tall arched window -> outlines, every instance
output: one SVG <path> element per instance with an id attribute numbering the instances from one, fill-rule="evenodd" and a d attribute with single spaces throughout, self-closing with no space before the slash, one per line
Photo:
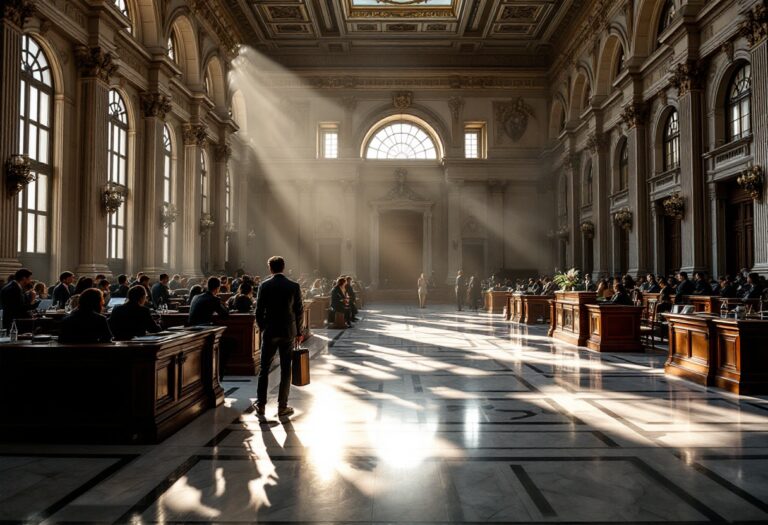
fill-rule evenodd
<path id="1" fill-rule="evenodd" d="M 669 27 L 670 27 L 675 18 L 677 12 L 677 8 L 675 0 L 666 0 L 665 4 L 661 12 L 661 13 L 658 25 L 657 34 L 659 36 Z"/>
<path id="2" fill-rule="evenodd" d="M 109 103 L 108 110 L 109 114 L 108 129 L 108 182 L 124 187 L 127 185 L 127 171 L 128 149 L 127 139 L 128 131 L 128 121 L 125 103 L 120 94 L 114 89 L 109 91 Z M 108 215 L 108 255 L 108 259 L 123 260 L 125 256 L 126 205 L 122 205 L 116 211 Z"/>
<path id="3" fill-rule="evenodd" d="M 172 29 L 167 41 L 167 54 L 170 59 L 174 62 L 178 63 L 178 48 L 177 39 L 176 35 L 175 30 Z"/>
<path id="4" fill-rule="evenodd" d="M 369 142 L 366 152 L 366 159 L 437 159 L 437 151 L 434 141 L 427 132 L 414 123 L 407 121 L 399 121 L 390 124 L 377 131 Z"/>
<path id="5" fill-rule="evenodd" d="M 130 14 L 129 9 L 127 4 L 127 0 L 114 0 L 114 3 L 118 9 L 124 16 L 130 20 Z M 130 24 L 127 28 L 128 32 L 132 32 L 132 28 Z"/>
<path id="6" fill-rule="evenodd" d="M 172 172 L 173 167 L 172 163 L 173 153 L 173 149 L 170 131 L 167 124 L 163 127 L 163 206 L 167 211 L 173 206 L 172 193 L 172 185 L 173 181 Z M 162 258 L 163 264 L 170 264 L 171 242 L 171 223 L 164 223 L 163 227 L 162 254 Z"/>
<path id="7" fill-rule="evenodd" d="M 208 165 L 207 153 L 202 149 L 200 158 L 201 166 L 201 212 L 205 214 L 210 213 L 209 200 L 209 188 Z"/>
<path id="8" fill-rule="evenodd" d="M 54 92 L 50 67 L 42 49 L 29 35 L 22 35 L 22 49 L 20 99 L 20 151 L 29 156 L 32 172 L 36 178 L 18 195 L 18 252 L 31 254 L 48 252 L 48 240 L 50 197 L 50 178 L 52 174 L 51 157 L 53 98 Z"/>
<path id="9" fill-rule="evenodd" d="M 747 136 L 751 133 L 751 68 L 750 64 L 745 64 L 735 73 L 729 86 L 727 104 L 728 140 L 733 141 L 738 140 Z"/>
<path id="10" fill-rule="evenodd" d="M 619 159 L 618 188 L 620 191 L 628 188 L 629 169 L 628 144 L 625 138 L 622 142 L 619 153 Z"/>
<path id="11" fill-rule="evenodd" d="M 593 163 L 589 162 L 586 169 L 584 173 L 584 192 L 582 201 L 584 205 L 591 205 L 593 202 L 593 171 L 592 164 Z"/>
<path id="12" fill-rule="evenodd" d="M 663 167 L 664 171 L 679 168 L 680 162 L 680 155 L 679 142 L 680 138 L 679 127 L 679 119 L 677 111 L 673 111 L 667 119 L 664 130 L 663 137 L 663 152 L 664 150 Z"/>
<path id="13" fill-rule="evenodd" d="M 625 56 L 623 48 L 620 44 L 618 47 L 618 53 L 616 58 L 614 75 L 614 79 L 618 77 L 624 69 L 625 65 Z"/>

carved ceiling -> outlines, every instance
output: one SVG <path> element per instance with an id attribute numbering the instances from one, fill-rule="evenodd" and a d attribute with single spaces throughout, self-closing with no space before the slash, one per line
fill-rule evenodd
<path id="1" fill-rule="evenodd" d="M 561 26 L 578 16 L 584 0 L 220 0 L 238 22 L 247 44 L 289 66 L 298 67 L 353 67 L 406 66 L 445 67 L 546 66 L 551 58 L 551 42 Z"/>

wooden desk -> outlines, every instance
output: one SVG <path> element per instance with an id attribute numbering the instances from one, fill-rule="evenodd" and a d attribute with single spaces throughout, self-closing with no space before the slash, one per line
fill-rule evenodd
<path id="1" fill-rule="evenodd" d="M 723 302 L 728 306 L 729 310 L 741 305 L 752 305 L 755 310 L 759 309 L 759 299 L 753 299 L 745 300 L 737 298 L 724 298 L 717 296 L 685 296 L 686 302 L 694 306 L 694 311 L 711 314 L 719 316 Z"/>
<path id="2" fill-rule="evenodd" d="M 308 310 L 309 322 L 309 328 L 324 328 L 328 315 L 328 310 L 330 307 L 330 296 L 322 296 L 313 298 L 305 302 L 305 310 Z"/>
<path id="3" fill-rule="evenodd" d="M 234 375 L 253 376 L 258 375 L 260 367 L 260 334 L 253 314 L 230 313 L 229 318 L 220 318 L 214 315 L 214 325 L 227 327 L 222 338 L 223 350 L 222 354 L 223 360 L 222 367 L 224 375 Z M 187 324 L 188 314 L 174 312 L 170 312 L 162 315 L 161 319 L 164 327 L 183 326 Z"/>
<path id="4" fill-rule="evenodd" d="M 738 394 L 756 395 L 768 394 L 768 320 L 744 320 L 715 318 L 711 320 L 714 330 L 715 360 L 714 385 Z"/>
<path id="5" fill-rule="evenodd" d="M 491 290 L 485 292 L 485 310 L 493 314 L 502 314 L 506 301 L 507 296 L 510 292 Z"/>
<path id="6" fill-rule="evenodd" d="M 644 349 L 640 339 L 641 318 L 643 310 L 643 306 L 630 306 L 603 304 L 586 304 L 589 317 L 589 337 L 587 341 L 587 348 L 600 352 L 640 352 Z"/>
<path id="7" fill-rule="evenodd" d="M 538 324 L 541 317 L 543 323 L 549 323 L 550 312 L 549 303 L 551 296 L 527 295 L 520 294 L 520 323 L 527 324 Z"/>
<path id="8" fill-rule="evenodd" d="M 510 316 L 509 321 L 516 323 L 520 323 L 522 319 L 524 307 L 523 302 L 523 294 L 519 292 L 514 292 L 516 293 L 511 294 L 509 301 L 510 305 Z"/>
<path id="9" fill-rule="evenodd" d="M 589 304 L 596 304 L 596 292 L 589 292 L 556 291 L 554 300 L 551 300 L 550 313 L 550 327 L 548 335 L 568 343 L 580 346 L 585 346 L 590 334 L 589 327 L 589 312 L 585 306 Z"/>
<path id="10" fill-rule="evenodd" d="M 187 332 L 161 337 L 151 342 L 128 342 L 88 345 L 65 345 L 57 343 L 0 344 L 0 437 L 3 441 L 86 442 L 152 443 L 161 441 L 208 409 L 220 405 L 224 397 L 218 379 L 219 343 L 225 328 L 213 327 L 201 331 Z"/>

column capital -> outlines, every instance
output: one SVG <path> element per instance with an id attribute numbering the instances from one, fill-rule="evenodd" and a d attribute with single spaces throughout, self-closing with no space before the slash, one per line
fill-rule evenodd
<path id="1" fill-rule="evenodd" d="M 579 169 L 581 159 L 581 155 L 577 153 L 571 153 L 564 159 L 563 167 L 568 171 L 574 172 L 578 172 L 578 167 Z"/>
<path id="2" fill-rule="evenodd" d="M 216 161 L 226 163 L 232 155 L 232 149 L 230 145 L 226 142 L 216 146 L 214 150 Z"/>
<path id="3" fill-rule="evenodd" d="M 647 116 L 647 108 L 646 104 L 639 102 L 634 102 L 626 105 L 620 115 L 620 117 L 627 127 L 629 129 L 631 129 L 644 124 Z"/>
<path id="4" fill-rule="evenodd" d="M 172 109 L 172 105 L 170 97 L 157 93 L 141 93 L 140 98 L 142 111 L 145 118 L 158 118 L 165 120 L 166 116 Z"/>
<path id="5" fill-rule="evenodd" d="M 586 146 L 593 155 L 604 150 L 608 144 L 608 137 L 603 133 L 591 133 L 588 137 L 586 144 Z"/>
<path id="6" fill-rule="evenodd" d="M 27 18 L 33 16 L 36 10 L 36 2 L 33 0 L 5 0 L 0 8 L 0 18 L 10 22 L 19 27 L 23 26 Z"/>
<path id="7" fill-rule="evenodd" d="M 751 48 L 754 47 L 768 37 L 768 1 L 762 0 L 750 10 L 745 13 L 745 18 L 740 24 L 740 34 L 746 38 Z"/>
<path id="8" fill-rule="evenodd" d="M 674 87 L 678 89 L 679 96 L 683 96 L 687 94 L 692 90 L 696 90 L 701 89 L 702 82 L 704 77 L 704 72 L 696 61 L 690 60 L 678 64 L 670 70 L 671 75 L 670 82 Z"/>
<path id="9" fill-rule="evenodd" d="M 197 146 L 202 147 L 206 144 L 207 136 L 206 125 L 198 124 L 185 123 L 182 127 L 182 131 L 183 141 L 186 146 Z"/>
<path id="10" fill-rule="evenodd" d="M 96 46 L 90 47 L 78 44 L 75 48 L 75 56 L 78 67 L 82 76 L 86 78 L 97 78 L 105 82 L 109 82 L 110 78 L 116 73 L 118 66 L 113 61 L 113 54 L 103 51 L 100 46 Z"/>

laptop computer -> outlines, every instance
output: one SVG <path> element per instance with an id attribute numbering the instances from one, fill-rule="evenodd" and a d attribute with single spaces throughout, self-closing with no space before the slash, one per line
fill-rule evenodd
<path id="1" fill-rule="evenodd" d="M 48 310 L 52 307 L 53 303 L 53 299 L 41 299 L 36 308 L 38 312 L 44 312 Z"/>
<path id="2" fill-rule="evenodd" d="M 116 306 L 118 306 L 124 304 L 127 300 L 127 298 L 123 297 L 119 298 L 110 298 L 109 302 L 107 306 L 107 310 L 110 311 Z"/>

